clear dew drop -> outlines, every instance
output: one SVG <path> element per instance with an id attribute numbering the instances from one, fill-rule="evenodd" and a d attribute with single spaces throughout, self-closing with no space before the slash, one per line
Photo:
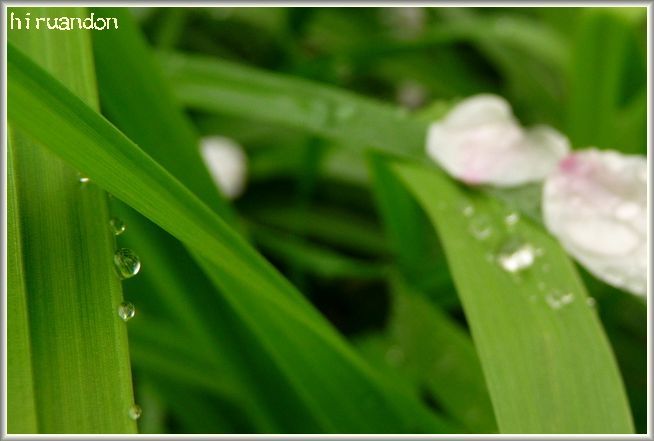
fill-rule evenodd
<path id="1" fill-rule="evenodd" d="M 118 314 L 121 319 L 126 322 L 133 318 L 135 315 L 135 308 L 133 304 L 129 302 L 123 302 L 119 305 L 118 310 Z"/>
<path id="2" fill-rule="evenodd" d="M 461 212 L 465 218 L 466 217 L 469 218 L 473 216 L 475 212 L 475 210 L 473 206 L 469 204 L 463 204 L 461 208 Z"/>
<path id="3" fill-rule="evenodd" d="M 506 226 L 510 228 L 515 226 L 519 221 L 520 219 L 520 215 L 516 212 L 511 212 L 504 218 L 504 222 Z"/>
<path id="4" fill-rule="evenodd" d="M 119 248 L 114 255 L 114 261 L 116 272 L 121 279 L 127 279 L 133 277 L 140 271 L 141 265 L 139 258 L 133 251 L 127 248 Z"/>
<path id="5" fill-rule="evenodd" d="M 597 302 L 595 298 L 593 297 L 587 297 L 586 300 L 586 305 L 591 308 L 596 308 Z"/>
<path id="6" fill-rule="evenodd" d="M 506 244 L 502 246 L 499 253 L 498 252 L 497 260 L 500 266 L 507 272 L 514 273 L 524 270 L 532 266 L 536 258 L 536 253 L 534 248 L 531 244 L 514 240 L 509 240 Z"/>
<path id="7" fill-rule="evenodd" d="M 142 411 L 141 407 L 135 404 L 129 408 L 128 414 L 131 420 L 137 420 L 141 417 Z"/>
<path id="8" fill-rule="evenodd" d="M 125 231 L 126 227 L 125 223 L 121 220 L 118 218 L 114 217 L 112 218 L 111 218 L 109 223 L 113 233 L 117 236 L 121 234 Z"/>
<path id="9" fill-rule="evenodd" d="M 472 235 L 475 239 L 483 241 L 491 237 L 493 233 L 492 225 L 490 219 L 486 216 L 481 215 L 476 217 L 472 218 L 469 223 L 469 230 Z"/>
<path id="10" fill-rule="evenodd" d="M 574 301 L 574 294 L 568 292 L 564 292 L 556 290 L 551 292 L 546 295 L 545 299 L 549 307 L 556 310 L 560 309 Z"/>
<path id="11" fill-rule="evenodd" d="M 81 173 L 77 173 L 77 178 L 79 183 L 83 185 L 88 183 L 90 182 L 90 178 L 85 175 Z"/>

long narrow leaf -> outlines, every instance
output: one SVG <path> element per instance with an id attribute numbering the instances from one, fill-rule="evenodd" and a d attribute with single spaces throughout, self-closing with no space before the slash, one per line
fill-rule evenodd
<path id="1" fill-rule="evenodd" d="M 121 285 L 113 267 L 114 242 L 110 227 L 105 193 L 93 185 L 81 185 L 76 170 L 12 125 L 11 147 L 15 156 L 15 172 L 20 219 L 22 253 L 27 294 L 36 409 L 39 433 L 134 433 L 136 424 L 128 415 L 133 402 L 131 376 L 125 325 L 116 312 L 122 299 Z M 9 34 L 10 40 L 21 47 L 90 106 L 98 108 L 89 36 L 87 31 L 62 32 L 46 30 L 27 32 L 16 30 Z M 60 16 L 62 9 L 32 9 L 33 16 Z M 85 9 L 65 9 L 72 16 L 85 17 Z M 10 402 L 9 407 L 26 405 L 20 402 Z M 57 126 L 49 128 L 50 134 L 57 131 Z M 9 378 L 10 384 L 19 379 Z"/>
<path id="2" fill-rule="evenodd" d="M 554 240 L 527 221 L 523 221 L 513 230 L 506 230 L 503 221 L 504 214 L 498 203 L 480 195 L 467 195 L 441 172 L 420 166 L 399 164 L 394 169 L 426 211 L 439 234 L 477 347 L 500 429 L 504 433 L 633 433 L 633 424 L 617 365 L 596 313 L 587 304 L 587 295 L 570 260 Z M 503 269 L 498 259 L 507 258 L 505 245 L 518 240 L 543 253 L 525 273 L 513 274 Z M 490 235 L 488 239 L 474 235 L 479 222 L 485 222 Z M 461 206 L 470 206 L 476 214 L 472 221 L 464 216 Z"/>
<path id="3" fill-rule="evenodd" d="M 207 267 L 235 312 L 244 319 L 264 349 L 270 353 L 278 367 L 289 373 L 295 391 L 313 413 L 302 417 L 314 419 L 314 430 L 357 432 L 375 431 L 412 432 L 449 430 L 447 425 L 389 385 L 381 385 L 374 373 L 333 330 L 296 290 L 240 237 L 195 196 L 122 134 L 67 91 L 9 44 L 8 53 L 9 99 L 11 103 L 10 121 L 23 128 L 74 166 L 87 173 L 100 185 L 170 232 L 205 259 Z M 51 127 L 59 128 L 53 137 Z M 313 352 L 318 346 L 324 350 Z"/>
<path id="4" fill-rule="evenodd" d="M 30 338 L 25 272 L 23 267 L 20 228 L 20 215 L 18 211 L 15 170 L 13 161 L 12 142 L 9 142 L 7 180 L 7 284 L 9 288 L 7 292 L 7 339 L 12 343 L 8 345 L 7 370 L 7 403 L 7 432 L 12 433 L 38 433 L 33 380 L 32 353 Z"/>

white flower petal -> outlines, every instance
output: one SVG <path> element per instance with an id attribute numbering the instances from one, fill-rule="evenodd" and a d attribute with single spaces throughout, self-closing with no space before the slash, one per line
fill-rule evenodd
<path id="1" fill-rule="evenodd" d="M 247 159 L 242 147 L 232 140 L 224 137 L 216 136 L 203 138 L 201 141 L 201 154 L 217 186 L 225 197 L 233 199 L 239 196 L 243 191 L 245 186 L 247 167 Z"/>
<path id="2" fill-rule="evenodd" d="M 525 130 L 516 121 L 506 100 L 497 96 L 484 94 L 471 97 L 458 104 L 442 120 L 431 125 L 428 132 L 427 149 L 429 156 L 437 162 L 452 176 L 469 184 L 490 184 L 498 186 L 515 186 L 530 182 L 542 180 L 569 151 L 568 139 L 553 129 L 545 126 L 540 126 Z"/>
<path id="3" fill-rule="evenodd" d="M 647 276 L 647 164 L 645 156 L 625 155 L 616 152 L 590 149 L 572 154 L 560 162 L 556 170 L 546 179 L 543 194 L 543 213 L 545 225 L 551 233 L 557 237 L 568 252 L 598 278 L 610 284 L 637 294 L 645 295 Z"/>

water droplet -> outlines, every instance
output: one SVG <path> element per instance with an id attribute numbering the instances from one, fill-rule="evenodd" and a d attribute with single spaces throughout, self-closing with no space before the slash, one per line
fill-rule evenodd
<path id="1" fill-rule="evenodd" d="M 466 217 L 472 217 L 475 212 L 475 210 L 473 206 L 469 204 L 463 204 L 461 209 L 461 213 Z"/>
<path id="2" fill-rule="evenodd" d="M 515 240 L 511 240 L 501 247 L 497 260 L 501 267 L 506 271 L 514 273 L 524 270 L 532 266 L 536 257 L 535 250 L 531 244 Z"/>
<path id="3" fill-rule="evenodd" d="M 387 363 L 393 366 L 397 366 L 401 365 L 404 361 L 405 356 L 402 348 L 398 345 L 394 345 L 388 349 L 385 356 Z"/>
<path id="4" fill-rule="evenodd" d="M 135 404 L 130 407 L 128 412 L 129 416 L 132 420 L 137 420 L 141 417 L 142 411 L 141 407 Z"/>
<path id="5" fill-rule="evenodd" d="M 114 217 L 110 219 L 110 226 L 115 236 L 116 235 L 117 236 L 121 234 L 125 231 L 126 227 L 125 223 L 121 220 L 118 218 Z"/>
<path id="6" fill-rule="evenodd" d="M 471 219 L 469 225 L 469 230 L 472 235 L 477 239 L 482 241 L 487 239 L 493 234 L 493 230 L 492 225 L 490 220 L 487 216 L 481 215 Z"/>
<path id="7" fill-rule="evenodd" d="M 78 182 L 83 185 L 88 183 L 90 182 L 90 178 L 85 175 L 81 174 L 83 173 L 79 173 L 77 174 Z"/>
<path id="8" fill-rule="evenodd" d="M 574 300 L 574 294 L 568 292 L 564 292 L 556 290 L 551 292 L 546 295 L 545 299 L 550 308 L 555 309 L 559 309 L 573 302 Z"/>
<path id="9" fill-rule="evenodd" d="M 587 297 L 586 299 L 586 303 L 588 307 L 593 308 L 595 308 L 597 304 L 596 299 L 593 297 Z"/>
<path id="10" fill-rule="evenodd" d="M 510 212 L 504 219 L 505 225 L 510 228 L 514 226 L 518 223 L 520 219 L 520 215 L 516 212 Z"/>
<path id="11" fill-rule="evenodd" d="M 123 302 L 119 305 L 118 310 L 118 314 L 121 319 L 126 322 L 133 318 L 135 314 L 135 308 L 133 304 L 129 302 Z"/>
<path id="12" fill-rule="evenodd" d="M 121 279 L 127 279 L 133 277 L 140 271 L 141 265 L 139 258 L 132 250 L 125 248 L 119 248 L 114 255 L 114 261 L 116 272 Z"/>

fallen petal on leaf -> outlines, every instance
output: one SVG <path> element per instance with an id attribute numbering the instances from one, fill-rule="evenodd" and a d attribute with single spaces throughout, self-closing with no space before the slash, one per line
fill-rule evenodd
<path id="1" fill-rule="evenodd" d="M 452 176 L 471 185 L 484 184 L 508 187 L 543 180 L 547 175 L 569 151 L 569 144 L 567 138 L 552 128 L 545 126 L 539 126 L 528 129 L 521 127 L 512 114 L 509 104 L 501 97 L 484 94 L 471 97 L 458 104 L 441 120 L 430 126 L 427 139 L 427 151 L 429 156 L 438 163 Z"/>
<path id="2" fill-rule="evenodd" d="M 647 276 L 647 165 L 645 156 L 625 155 L 617 152 L 588 149 L 570 155 L 561 161 L 557 169 L 546 179 L 543 194 L 543 215 L 545 224 L 549 231 L 558 238 L 565 249 L 594 275 L 605 282 L 636 294 L 645 295 Z"/>

